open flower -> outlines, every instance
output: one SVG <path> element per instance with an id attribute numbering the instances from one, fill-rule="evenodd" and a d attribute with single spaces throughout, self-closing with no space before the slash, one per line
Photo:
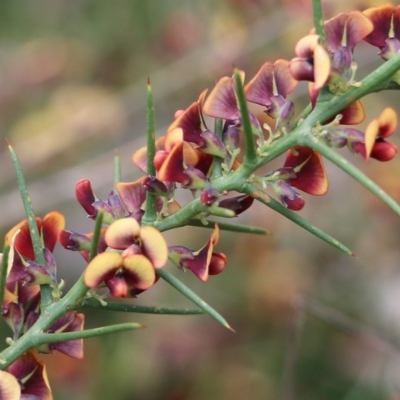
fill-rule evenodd
<path id="1" fill-rule="evenodd" d="M 169 246 L 169 258 L 174 264 L 183 269 L 190 269 L 200 280 L 204 282 L 208 280 L 209 275 L 215 275 L 221 273 L 225 266 L 227 261 L 226 256 L 222 253 L 214 253 L 213 251 L 219 240 L 220 235 L 219 232 L 219 227 L 215 223 L 215 227 L 207 243 L 198 251 L 193 251 L 183 246 Z"/>
<path id="2" fill-rule="evenodd" d="M 34 350 L 30 350 L 21 356 L 8 367 L 8 372 L 0 371 L 0 398 L 6 400 L 30 399 L 51 400 L 54 398 L 53 397 L 49 383 L 46 370 L 44 363 L 39 360 L 35 351 Z M 17 387 L 11 378 L 8 374 L 14 376 L 19 387 Z"/>
<path id="3" fill-rule="evenodd" d="M 400 6 L 395 7 L 391 4 L 387 4 L 382 6 L 369 8 L 363 12 L 372 22 L 373 26 L 372 32 L 364 38 L 365 41 L 377 47 L 382 51 L 378 54 L 384 59 L 387 60 L 400 50 Z"/>
<path id="4" fill-rule="evenodd" d="M 389 161 L 397 154 L 397 146 L 393 143 L 387 141 L 386 139 L 392 135 L 397 128 L 398 122 L 396 112 L 391 108 L 385 108 L 379 116 L 379 117 L 371 121 L 368 125 L 365 132 L 352 128 L 342 127 L 331 127 L 325 130 L 325 138 L 330 146 L 339 148 L 346 146 L 354 153 L 362 155 L 367 161 L 370 157 L 382 161 Z"/>
<path id="5" fill-rule="evenodd" d="M 125 217 L 127 213 L 119 196 L 112 191 L 109 195 L 107 201 L 98 198 L 93 192 L 90 181 L 83 179 L 76 184 L 75 193 L 78 201 L 87 213 L 89 218 L 95 219 L 99 211 L 102 210 L 104 215 L 103 220 L 106 223 L 112 223 L 114 220 Z"/>
<path id="6" fill-rule="evenodd" d="M 74 311 L 70 311 L 55 321 L 52 325 L 46 332 L 47 334 L 67 332 L 78 332 L 83 330 L 84 320 L 84 314 Z M 63 342 L 43 344 L 38 348 L 39 352 L 44 353 L 51 353 L 56 350 L 57 350 L 71 357 L 79 359 L 83 359 L 83 339 L 76 339 Z"/>
<path id="7" fill-rule="evenodd" d="M 131 218 L 125 218 L 116 221 L 108 227 L 105 236 L 105 241 L 110 248 L 109 250 L 96 256 L 88 265 L 84 275 L 84 280 L 86 285 L 91 288 L 97 287 L 103 282 L 109 288 L 110 292 L 113 297 L 125 297 L 132 294 L 133 289 L 145 290 L 149 288 L 154 284 L 156 279 L 155 270 L 164 266 L 168 257 L 168 251 L 166 243 L 160 232 L 155 228 L 148 226 L 141 227 L 135 219 Z"/>
<path id="8" fill-rule="evenodd" d="M 385 139 L 393 134 L 397 128 L 398 123 L 396 112 L 391 108 L 385 108 L 376 120 L 371 121 L 367 127 L 365 134 L 365 157 L 368 161 L 369 156 L 380 161 L 389 161 L 397 154 L 397 146 L 394 144 L 386 141 Z"/>
<path id="9" fill-rule="evenodd" d="M 36 220 L 40 236 L 42 240 L 42 246 L 52 252 L 59 238 L 60 231 L 65 228 L 65 219 L 63 215 L 56 210 L 45 215 L 44 219 L 37 217 Z M 12 239 L 16 232 L 19 232 L 14 241 L 14 247 L 16 251 L 24 257 L 31 260 L 35 260 L 35 254 L 33 248 L 30 232 L 30 229 L 27 220 L 24 220 L 13 227 L 6 235 L 5 239 L 6 243 L 10 244 Z"/>
<path id="10" fill-rule="evenodd" d="M 318 90 L 324 86 L 328 79 L 331 66 L 329 55 L 323 46 L 319 42 L 319 36 L 314 34 L 306 36 L 299 40 L 295 48 L 296 57 L 290 61 L 290 70 L 294 78 L 299 81 L 307 80 L 306 81 L 314 82 L 315 86 L 314 85 L 315 90 Z"/>
<path id="11" fill-rule="evenodd" d="M 294 211 L 298 211 L 302 209 L 304 205 L 304 201 L 294 188 L 301 190 L 311 195 L 320 196 L 326 194 L 328 187 L 328 182 L 321 156 L 316 152 L 308 147 L 298 146 L 293 146 L 295 147 L 287 152 L 286 159 L 283 167 L 267 175 L 267 181 L 272 187 L 279 197 L 281 201 L 285 206 Z"/>

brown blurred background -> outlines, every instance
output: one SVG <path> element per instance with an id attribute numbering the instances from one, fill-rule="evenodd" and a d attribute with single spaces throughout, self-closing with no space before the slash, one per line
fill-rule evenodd
<path id="1" fill-rule="evenodd" d="M 263 206 L 254 205 L 239 220 L 269 229 L 274 235 L 265 237 L 224 233 L 217 250 L 227 253 L 229 263 L 225 272 L 202 285 L 191 273 L 183 274 L 171 266 L 167 267 L 228 319 L 236 333 L 228 332 L 207 316 L 155 316 L 86 312 L 86 327 L 129 321 L 142 322 L 148 329 L 85 341 L 85 360 L 77 361 L 60 354 L 45 357 L 55 399 L 99 400 L 241 400 L 245 399 L 324 400 L 400 400 L 400 278 L 399 219 L 390 210 L 334 166 L 326 162 L 330 183 L 329 193 L 322 198 L 307 198 L 301 215 L 351 248 L 359 257 L 349 257 L 332 248 Z M 176 110 L 188 107 L 205 87 L 211 88 L 220 77 L 231 73 L 233 65 L 245 70 L 250 79 L 265 61 L 293 57 L 295 43 L 313 26 L 309 1 L 237 0 L 163 0 L 73 0 L 17 0 L 0 3 L 0 195 L 2 233 L 24 217 L 5 138 L 15 147 L 25 172 L 35 210 L 40 216 L 56 208 L 66 214 L 68 230 L 89 231 L 93 226 L 74 199 L 74 184 L 81 178 L 90 179 L 97 194 L 105 198 L 112 187 L 114 151 L 119 149 L 125 182 L 141 176 L 131 163 L 132 152 L 144 144 L 146 79 L 150 77 L 154 91 L 158 136 L 163 135 Z M 385 165 L 372 160 L 367 164 L 343 150 L 344 154 L 400 201 L 399 157 Z M 190 307 L 190 303 L 166 284 L 161 282 L 134 301 L 140 304 Z M 78 255 L 57 249 L 59 274 L 70 286 L 82 272 L 85 264 Z M 168 243 L 201 248 L 210 232 L 187 227 L 167 234 Z M 364 100 L 368 120 L 376 117 L 387 104 L 400 111 L 398 92 L 377 94 Z M 375 49 L 363 43 L 356 49 L 359 79 L 381 63 Z M 324 2 L 325 18 L 356 8 L 360 10 L 380 3 L 364 1 Z M 301 84 L 292 97 L 299 113 L 307 103 L 306 84 Z M 392 141 L 400 144 L 397 132 Z"/>

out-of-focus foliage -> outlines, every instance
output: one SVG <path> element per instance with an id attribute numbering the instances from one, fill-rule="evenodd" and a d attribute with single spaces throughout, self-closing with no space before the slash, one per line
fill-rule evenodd
<path id="1" fill-rule="evenodd" d="M 327 196 L 308 200 L 302 215 L 350 247 L 360 258 L 346 257 L 275 214 L 255 206 L 240 218 L 272 231 L 274 235 L 266 238 L 226 233 L 219 246 L 230 260 L 226 271 L 204 286 L 191 275 L 179 275 L 224 315 L 237 333 L 228 332 L 208 317 L 181 317 L 109 315 L 110 321 L 137 321 L 148 325 L 147 330 L 86 341 L 84 361 L 76 361 L 59 354 L 44 357 L 56 399 L 163 399 L 167 400 L 240 399 L 268 399 L 327 400 L 392 400 L 400 398 L 399 376 L 400 316 L 399 300 L 400 284 L 399 221 L 388 209 L 328 164 L 331 187 Z M 67 215 L 67 227 L 90 229 L 73 197 L 75 183 L 82 178 L 90 179 L 98 192 L 105 196 L 112 186 L 112 156 L 115 148 L 119 149 L 126 180 L 139 176 L 130 161 L 131 153 L 144 143 L 146 77 L 150 76 L 155 94 L 157 125 L 162 135 L 177 109 L 187 107 L 205 87 L 211 87 L 220 76 L 229 74 L 234 63 L 252 76 L 264 61 L 291 57 L 296 40 L 312 27 L 311 9 L 308 1 L 227 0 L 223 1 L 95 0 L 17 0 L 0 2 L 0 137 L 8 139 L 14 146 L 24 167 L 37 214 L 57 207 Z M 4 140 L 1 153 L 0 200 L 2 211 L 1 228 L 5 231 L 23 216 Z M 388 340 L 341 331 L 315 317 L 314 303 L 328 305 L 321 313 L 332 319 L 335 310 L 364 322 Z M 393 160 L 390 167 L 372 161 L 362 168 L 400 202 L 399 161 Z M 156 304 L 169 296 L 171 305 L 183 302 L 164 282 L 136 300 L 143 304 Z M 356 8 L 361 10 L 372 5 L 370 1 L 346 2 L 324 2 L 327 17 Z M 64 259 L 59 257 L 60 275 L 71 281 L 81 273 L 83 265 L 79 257 Z M 381 61 L 366 44 L 359 54 L 361 76 Z M 207 232 L 193 228 L 184 228 L 168 235 L 178 235 L 182 244 L 189 246 Z M 366 98 L 367 116 L 376 117 L 389 102 L 385 97 Z M 89 311 L 86 323 L 88 327 L 106 315 Z M 296 100 L 299 104 L 304 101 L 305 86 L 301 86 Z M 313 299 L 308 310 L 301 307 L 305 299 Z"/>

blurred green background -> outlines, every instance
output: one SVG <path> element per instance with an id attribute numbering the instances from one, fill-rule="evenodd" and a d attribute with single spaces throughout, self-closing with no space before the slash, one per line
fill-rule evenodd
<path id="1" fill-rule="evenodd" d="M 228 332 L 207 316 L 153 316 L 86 312 L 86 328 L 129 320 L 146 324 L 145 330 L 85 341 L 85 360 L 77 361 L 60 354 L 44 356 L 55 399 L 99 400 L 227 400 L 259 399 L 310 400 L 400 400 L 400 272 L 400 221 L 391 211 L 335 167 L 326 162 L 330 183 L 329 193 L 322 198 L 307 198 L 303 216 L 350 247 L 358 257 L 343 255 L 270 210 L 256 204 L 239 219 L 246 223 L 262 226 L 274 234 L 264 237 L 224 233 L 217 250 L 227 253 L 229 262 L 225 272 L 202 285 L 193 274 L 168 268 L 227 318 L 236 333 Z M 293 57 L 296 42 L 313 26 L 309 1 L 237 0 L 116 0 L 15 0 L 0 2 L 0 181 L 1 229 L 3 233 L 24 216 L 4 138 L 14 146 L 25 171 L 34 207 L 39 216 L 57 208 L 67 216 L 67 229 L 88 232 L 93 226 L 74 199 L 74 185 L 80 178 L 90 179 L 97 194 L 104 199 L 112 187 L 114 151 L 119 149 L 125 182 L 141 176 L 130 161 L 133 151 L 144 144 L 146 79 L 150 77 L 154 91 L 158 137 L 164 134 L 176 110 L 186 108 L 205 87 L 211 88 L 220 77 L 231 73 L 233 65 L 245 70 L 250 79 L 265 61 Z M 387 164 L 362 160 L 342 152 L 400 201 L 399 157 Z M 190 307 L 190 303 L 161 281 L 133 303 Z M 71 285 L 83 271 L 84 263 L 78 255 L 57 249 L 58 274 Z M 209 232 L 186 227 L 166 234 L 168 242 L 198 249 L 207 241 Z M 377 116 L 388 104 L 400 112 L 399 93 L 383 93 L 364 100 L 368 121 Z M 360 78 L 381 63 L 376 49 L 362 43 L 356 50 Z M 381 2 L 341 1 L 323 3 L 327 18 L 355 8 L 361 10 Z M 307 104 L 306 87 L 303 82 L 293 95 L 298 112 Z M 343 316 L 351 317 L 363 325 L 352 326 Z M 332 327 L 332 319 L 347 329 Z M 392 140 L 400 145 L 398 134 Z"/>

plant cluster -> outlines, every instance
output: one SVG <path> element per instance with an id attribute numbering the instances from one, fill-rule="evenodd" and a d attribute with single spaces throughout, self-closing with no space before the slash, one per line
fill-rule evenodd
<path id="1" fill-rule="evenodd" d="M 3 319 L 11 329 L 11 336 L 0 356 L 0 397 L 7 400 L 23 398 L 52 399 L 52 394 L 45 367 L 38 354 L 59 351 L 76 358 L 83 358 L 83 338 L 141 328 L 139 323 L 127 323 L 84 330 L 84 309 L 97 309 L 170 314 L 209 314 L 227 328 L 232 329 L 222 316 L 165 269 L 168 260 L 182 271 L 189 270 L 203 282 L 224 270 L 229 259 L 216 248 L 222 231 L 256 234 L 267 234 L 262 228 L 225 222 L 222 218 L 233 218 L 250 208 L 257 201 L 272 209 L 341 251 L 352 254 L 347 247 L 297 214 L 306 203 L 300 192 L 316 196 L 323 196 L 329 188 L 323 161 L 324 156 L 373 193 L 400 216 L 400 206 L 357 168 L 336 152 L 342 147 L 367 160 L 389 161 L 397 154 L 397 146 L 388 140 L 397 128 L 397 117 L 393 108 L 387 108 L 372 117 L 365 131 L 354 128 L 366 118 L 360 98 L 375 92 L 400 89 L 400 8 L 389 5 L 345 13 L 323 22 L 318 2 L 314 2 L 315 29 L 297 43 L 293 60 L 267 61 L 246 84 L 244 72 L 235 68 L 232 77 L 222 77 L 208 94 L 206 89 L 187 109 L 178 111 L 164 136 L 155 140 L 154 113 L 151 84 L 147 85 L 147 146 L 133 153 L 133 162 L 145 175 L 133 182 L 121 182 L 117 158 L 115 172 L 115 186 L 106 200 L 98 198 L 87 179 L 76 184 L 76 199 L 96 225 L 90 234 L 66 230 L 64 215 L 54 210 L 43 218 L 35 217 L 19 161 L 10 145 L 10 150 L 27 218 L 7 232 L 2 258 L 0 292 Z M 195 309 L 173 309 L 114 302 L 114 298 L 125 297 L 134 298 L 155 285 L 161 277 L 199 307 Z M 58 278 L 53 251 L 58 241 L 67 250 L 80 252 L 87 264 L 82 276 L 67 293 L 63 293 L 64 281 Z M 211 228 L 209 240 L 194 250 L 178 244 L 167 244 L 162 232 L 183 226 Z M 378 47 L 384 63 L 364 79 L 356 80 L 357 66 L 353 56 L 355 46 L 362 41 Z M 300 80 L 309 82 L 310 105 L 301 111 L 296 110 L 289 96 Z M 248 102 L 262 105 L 270 123 L 264 125 L 248 108 Z M 261 175 L 258 171 L 283 154 L 282 166 Z M 190 190 L 192 199 L 185 204 L 177 203 L 175 193 L 182 190 Z M 214 118 L 214 125 L 210 127 L 209 117 Z"/>

